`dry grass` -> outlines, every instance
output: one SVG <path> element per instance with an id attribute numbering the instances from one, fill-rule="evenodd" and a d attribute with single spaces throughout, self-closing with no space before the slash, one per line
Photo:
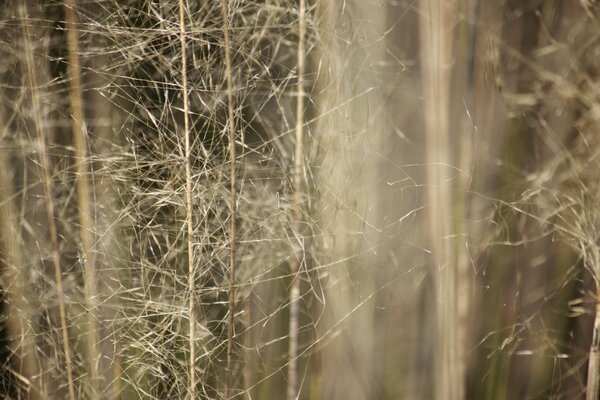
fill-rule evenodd
<path id="1" fill-rule="evenodd" d="M 306 1 L 122 1 L 71 2 L 8 1 L 0 12 L 0 94 L 0 257 L 2 294 L 1 393 L 6 398 L 270 399 L 287 395 L 287 399 L 486 398 L 596 398 L 598 390 L 599 270 L 598 103 L 598 8 L 592 3 L 533 2 L 387 1 L 377 3 Z"/>

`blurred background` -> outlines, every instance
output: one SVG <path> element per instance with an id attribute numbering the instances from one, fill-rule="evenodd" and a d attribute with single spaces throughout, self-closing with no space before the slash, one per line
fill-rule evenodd
<path id="1" fill-rule="evenodd" d="M 600 142 L 600 5 L 596 1 L 516 0 L 248 0 L 128 0 L 68 1 L 8 0 L 0 2 L 0 398 L 18 399 L 598 399 L 600 390 L 600 315 L 597 311 L 600 273 Z"/>

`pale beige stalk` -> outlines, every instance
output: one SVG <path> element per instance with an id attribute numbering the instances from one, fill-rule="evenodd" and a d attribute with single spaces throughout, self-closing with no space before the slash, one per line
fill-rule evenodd
<path id="1" fill-rule="evenodd" d="M 14 205 L 12 185 L 9 179 L 11 167 L 7 159 L 5 151 L 0 150 L 0 170 L 4 172 L 0 174 L 0 229 L 0 254 L 3 254 L 6 267 L 0 279 L 2 286 L 5 290 L 6 312 L 6 325 L 11 351 L 18 367 L 17 372 L 24 381 L 28 382 L 29 398 L 33 400 L 42 400 L 47 398 L 43 381 L 40 373 L 39 362 L 35 345 L 35 339 L 32 334 L 31 323 L 35 312 L 29 304 L 28 272 L 25 268 L 23 249 L 19 243 L 18 214 Z"/>
<path id="2" fill-rule="evenodd" d="M 193 247 L 193 221 L 192 198 L 191 145 L 190 136 L 189 105 L 187 71 L 187 48 L 185 17 L 185 0 L 179 0 L 179 17 L 182 72 L 182 89 L 184 121 L 185 153 L 186 186 L 185 190 L 186 196 L 186 217 L 185 222 L 187 230 L 188 275 L 189 317 L 189 393 L 190 399 L 196 399 L 195 342 L 195 325 L 196 319 L 194 298 L 196 289 L 195 284 L 194 258 Z"/>
<path id="3" fill-rule="evenodd" d="M 70 101 L 73 120 L 72 125 L 73 140 L 76 162 L 76 183 L 78 202 L 79 227 L 84 275 L 85 300 L 87 320 L 86 337 L 86 342 L 91 393 L 90 394 L 94 399 L 97 395 L 99 382 L 98 363 L 100 359 L 97 346 L 96 284 L 95 257 L 93 250 L 94 239 L 93 235 L 94 229 L 92 218 L 90 187 L 88 177 L 87 154 L 87 135 L 81 90 L 81 68 L 78 53 L 79 45 L 76 8 L 76 0 L 67 0 L 65 4 L 68 49 L 69 57 Z"/>
<path id="4" fill-rule="evenodd" d="M 594 318 L 594 325 L 592 333 L 592 341 L 590 348 L 587 376 L 587 384 L 585 390 L 585 400 L 598 400 L 600 397 L 600 266 L 600 251 L 594 240 L 591 240 L 588 245 L 582 245 L 581 248 L 586 249 L 588 253 L 586 257 L 590 266 L 589 270 L 593 275 L 596 286 L 596 314 Z M 590 237 L 595 237 L 595 235 L 590 235 Z"/>
<path id="5" fill-rule="evenodd" d="M 55 206 L 52 192 L 51 163 L 48 153 L 47 144 L 48 140 L 44 118 L 43 105 L 40 98 L 37 74 L 34 58 L 34 51 L 31 41 L 31 35 L 25 12 L 25 5 L 21 9 L 21 20 L 23 24 L 24 47 L 30 91 L 33 121 L 35 135 L 39 149 L 39 162 L 41 170 L 47 218 L 51 247 L 59 309 L 59 313 L 67 379 L 69 398 L 75 400 L 75 387 L 73 373 L 73 366 L 69 339 L 64 290 L 62 279 L 62 273 L 61 258 L 57 227 L 55 219 Z"/>
<path id="6" fill-rule="evenodd" d="M 232 390 L 231 386 L 233 381 L 232 358 L 234 346 L 235 301 L 236 267 L 237 216 L 236 163 L 237 163 L 236 148 L 236 129 L 234 117 L 233 100 L 233 81 L 232 72 L 231 49 L 229 29 L 228 0 L 222 0 L 222 15 L 224 23 L 224 35 L 225 57 L 227 92 L 227 100 L 228 116 L 227 123 L 229 138 L 230 168 L 231 212 L 230 223 L 230 259 L 229 282 L 228 326 L 227 333 L 227 368 L 229 376 L 228 383 L 228 390 Z"/>
<path id="7" fill-rule="evenodd" d="M 595 311 L 595 316 L 593 328 L 592 342 L 590 346 L 589 357 L 586 392 L 586 400 L 597 400 L 600 396 L 600 295 L 597 295 Z M 596 288 L 596 293 L 600 293 L 600 288 Z"/>
<path id="8" fill-rule="evenodd" d="M 435 362 L 437 374 L 435 378 L 435 391 L 437 399 L 460 399 L 464 397 L 462 356 L 459 352 L 458 303 L 457 288 L 458 272 L 454 247 L 450 241 L 451 229 L 449 212 L 453 210 L 452 196 L 449 185 L 448 167 L 451 163 L 450 148 L 450 137 L 449 93 L 452 50 L 452 20 L 456 5 L 454 1 L 434 0 L 420 0 L 420 31 L 422 82 L 424 95 L 427 160 L 427 179 L 428 221 L 430 244 L 433 254 L 433 272 L 439 297 L 437 301 L 438 337 L 438 345 Z"/>
<path id="9" fill-rule="evenodd" d="M 289 328 L 288 371 L 287 394 L 287 400 L 294 400 L 298 398 L 298 357 L 299 339 L 298 334 L 299 316 L 300 280 L 298 274 L 304 258 L 304 252 L 301 234 L 302 212 L 302 200 L 304 196 L 303 177 L 303 149 L 305 98 L 305 61 L 306 51 L 305 47 L 306 25 L 306 9 L 305 0 L 300 0 L 299 6 L 298 29 L 299 35 L 297 61 L 297 98 L 295 135 L 294 178 L 294 202 L 295 210 L 293 232 L 295 253 L 290 264 L 290 273 L 292 280 L 289 297 L 290 305 Z"/>

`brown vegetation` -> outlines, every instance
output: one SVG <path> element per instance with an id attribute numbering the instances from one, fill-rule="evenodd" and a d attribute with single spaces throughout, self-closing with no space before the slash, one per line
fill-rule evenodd
<path id="1" fill-rule="evenodd" d="M 399 399 L 598 398 L 600 390 L 600 191 L 599 166 L 600 92 L 600 8 L 594 1 L 522 0 L 404 0 L 375 2 L 303 0 L 239 1 L 56 1 L 4 1 L 0 10 L 0 293 L 0 397 L 15 399 Z"/>

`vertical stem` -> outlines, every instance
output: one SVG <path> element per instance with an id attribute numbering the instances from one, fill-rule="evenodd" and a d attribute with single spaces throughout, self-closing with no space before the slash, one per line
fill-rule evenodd
<path id="1" fill-rule="evenodd" d="M 421 66 L 423 73 L 423 83 L 427 157 L 428 209 L 428 220 L 430 241 L 433 252 L 434 274 L 439 297 L 437 314 L 438 334 L 435 368 L 438 374 L 435 385 L 436 399 L 459 399 L 463 397 L 462 359 L 458 352 L 459 347 L 457 306 L 457 262 L 450 240 L 451 232 L 450 219 L 454 209 L 448 182 L 449 178 L 447 169 L 451 162 L 449 132 L 450 119 L 449 112 L 450 63 L 452 52 L 452 29 L 450 23 L 455 2 L 443 0 L 421 0 L 420 36 L 421 50 Z"/>
<path id="2" fill-rule="evenodd" d="M 231 201 L 230 249 L 229 303 L 228 316 L 228 323 L 227 366 L 228 374 L 230 379 L 228 385 L 231 386 L 233 372 L 232 369 L 232 358 L 234 343 L 235 301 L 236 265 L 237 216 L 236 165 L 236 147 L 235 143 L 236 137 L 233 104 L 233 86 L 231 52 L 229 31 L 228 0 L 222 0 L 222 15 L 224 23 L 224 32 L 226 71 L 228 110 L 228 118 L 227 123 L 229 138 L 229 146 L 231 169 L 230 179 Z M 231 387 L 227 388 L 231 391 Z"/>
<path id="3" fill-rule="evenodd" d="M 57 228 L 54 215 L 54 203 L 52 199 L 51 184 L 51 179 L 49 171 L 50 162 L 45 144 L 41 144 L 42 149 L 41 153 L 43 174 L 44 174 L 44 190 L 46 201 L 46 211 L 48 216 L 48 220 L 52 250 L 52 258 L 53 262 L 59 302 L 59 309 L 62 337 L 67 373 L 69 396 L 71 400 L 75 399 L 75 393 L 71 352 L 69 342 L 64 291 L 62 280 L 62 270 L 60 258 L 60 249 L 58 241 L 58 237 Z M 40 142 L 44 142 L 46 138 L 40 138 Z"/>
<path id="4" fill-rule="evenodd" d="M 297 84 L 297 105 L 296 110 L 294 184 L 295 219 L 294 226 L 294 235 L 299 243 L 295 243 L 296 253 L 290 265 L 290 273 L 292 277 L 290 292 L 289 343 L 288 356 L 288 367 L 287 400 L 295 400 L 298 396 L 298 341 L 300 282 L 298 273 L 303 260 L 303 245 L 300 241 L 300 234 L 302 218 L 302 209 L 303 187 L 302 183 L 303 169 L 304 102 L 305 92 L 304 80 L 305 66 L 306 5 L 304 0 L 299 1 L 299 34 L 297 64 L 298 69 Z"/>
<path id="5" fill-rule="evenodd" d="M 85 122 L 81 89 L 81 68 L 78 55 L 78 39 L 77 18 L 75 8 L 76 0 L 66 0 L 65 7 L 68 47 L 70 70 L 69 68 L 71 109 L 73 116 L 72 129 L 76 160 L 76 182 L 78 201 L 78 209 L 80 228 L 80 237 L 83 256 L 85 296 L 85 300 L 87 315 L 87 346 L 89 361 L 91 388 L 91 396 L 95 399 L 99 383 L 98 364 L 100 358 L 97 347 L 96 304 L 96 295 L 95 258 L 92 251 L 93 243 L 93 231 L 90 201 L 90 189 L 87 175 L 88 171 L 86 161 L 87 146 Z"/>
<path id="6" fill-rule="evenodd" d="M 185 158 L 186 180 L 186 216 L 187 238 L 189 298 L 189 348 L 190 352 L 189 367 L 189 391 L 190 399 L 195 399 L 196 395 L 195 354 L 195 312 L 194 308 L 195 282 L 194 265 L 193 240 L 192 188 L 191 155 L 188 88 L 187 73 L 187 60 L 185 29 L 185 13 L 184 0 L 179 0 L 179 16 L 182 71 L 182 90 L 184 113 Z"/>
<path id="7" fill-rule="evenodd" d="M 29 289 L 28 285 L 27 272 L 25 268 L 23 250 L 19 241 L 19 232 L 17 220 L 18 213 L 13 203 L 13 192 L 12 183 L 9 179 L 11 167 L 4 152 L 0 150 L 0 177 L 0 254 L 4 254 L 6 270 L 2 272 L 0 280 L 5 291 L 6 321 L 10 350 L 15 360 L 13 365 L 17 366 L 16 371 L 31 383 L 21 392 L 27 392 L 31 400 L 42 400 L 47 398 L 39 366 L 39 362 L 35 348 L 35 339 L 30 328 L 34 312 L 28 301 Z"/>
<path id="8" fill-rule="evenodd" d="M 600 292 L 598 288 L 596 290 L 596 309 L 593 332 L 592 342 L 590 348 L 588 370 L 586 393 L 586 400 L 597 400 L 600 395 Z"/>
<path id="9" fill-rule="evenodd" d="M 62 273 L 60 250 L 58 239 L 58 233 L 55 218 L 55 208 L 52 190 L 52 180 L 50 172 L 51 164 L 48 154 L 46 129 L 41 123 L 44 116 L 39 114 L 43 104 L 39 97 L 37 75 L 33 53 L 34 49 L 31 45 L 29 25 L 26 21 L 27 17 L 25 10 L 26 5 L 23 5 L 21 17 L 24 31 L 24 46 L 32 103 L 32 111 L 35 133 L 38 140 L 40 151 L 40 163 L 43 177 L 42 177 L 48 226 L 52 251 L 52 255 L 59 306 L 59 313 L 68 384 L 69 398 L 75 400 L 75 392 L 72 361 L 69 340 Z"/>

